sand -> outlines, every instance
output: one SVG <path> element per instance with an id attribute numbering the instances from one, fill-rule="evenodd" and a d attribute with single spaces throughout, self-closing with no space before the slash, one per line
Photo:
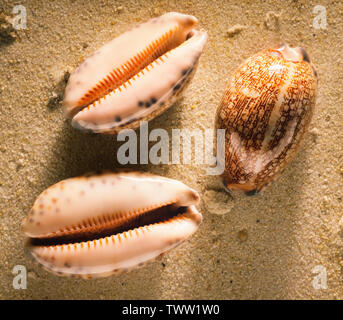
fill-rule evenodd
<path id="1" fill-rule="evenodd" d="M 24 1 L 20 2 L 27 8 L 27 29 L 16 31 L 12 40 L 0 42 L 0 165 L 0 299 L 342 299 L 343 234 L 338 225 L 343 213 L 343 126 L 342 99 L 343 5 L 341 1 L 319 1 L 327 9 L 327 30 L 313 29 L 313 9 L 317 1 L 192 1 Z M 60 278 L 46 272 L 24 252 L 25 239 L 20 233 L 20 223 L 31 207 L 36 197 L 47 187 L 63 179 L 102 169 L 117 170 L 121 168 L 116 159 L 116 152 L 121 143 L 111 136 L 89 135 L 72 128 L 69 121 L 64 118 L 60 105 L 65 83 L 64 77 L 86 57 L 106 42 L 136 24 L 169 11 L 177 11 L 195 15 L 209 34 L 209 40 L 194 78 L 181 100 L 165 113 L 149 123 L 149 129 L 164 128 L 169 132 L 174 128 L 213 129 L 215 111 L 227 81 L 239 64 L 255 52 L 285 41 L 294 46 L 303 46 L 311 57 L 319 76 L 319 88 L 315 112 L 309 131 L 302 148 L 277 181 L 259 196 L 251 197 L 235 192 L 229 195 L 222 190 L 219 177 L 207 176 L 202 165 L 129 165 L 132 170 L 148 171 L 180 180 L 198 190 L 203 199 L 199 207 L 205 218 L 198 232 L 184 245 L 145 267 L 120 276 L 90 281 Z M 24 265 L 28 271 L 27 290 L 14 290 L 12 269 L 16 265 Z M 327 274 L 327 289 L 314 289 L 315 266 L 322 266 Z M 16 2 L 2 0 L 0 7 L 9 16 Z"/>

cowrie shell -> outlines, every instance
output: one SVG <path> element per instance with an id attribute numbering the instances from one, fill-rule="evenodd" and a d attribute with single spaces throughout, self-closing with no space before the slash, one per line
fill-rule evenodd
<path id="1" fill-rule="evenodd" d="M 137 129 L 140 121 L 153 119 L 171 106 L 190 80 L 194 72 L 207 39 L 207 33 L 203 30 L 194 30 L 198 21 L 194 16 L 171 12 L 146 22 L 119 36 L 103 46 L 81 64 L 71 75 L 66 88 L 63 108 L 66 116 L 72 119 L 72 125 L 77 128 L 99 133 L 105 133 L 114 134 L 125 128 Z"/>
<path id="2" fill-rule="evenodd" d="M 58 275 L 75 276 L 86 278 L 109 276 L 115 273 L 120 273 L 139 266 L 161 255 L 185 241 L 196 231 L 202 220 L 202 216 L 194 206 L 199 203 L 199 196 L 197 192 L 176 180 L 153 175 L 133 172 L 134 173 L 108 173 L 72 178 L 60 182 L 50 187 L 39 195 L 27 217 L 23 220 L 22 231 L 29 237 L 28 248 L 33 256 L 45 269 Z"/>
<path id="3" fill-rule="evenodd" d="M 317 74 L 305 50 L 301 48 L 292 48 L 285 44 L 279 48 L 264 50 L 249 58 L 236 70 L 226 88 L 216 115 L 216 129 L 225 129 L 225 169 L 223 177 L 226 188 L 243 190 L 249 195 L 253 195 L 277 177 L 283 169 L 295 155 L 300 146 L 311 120 L 315 103 L 317 83 Z"/>

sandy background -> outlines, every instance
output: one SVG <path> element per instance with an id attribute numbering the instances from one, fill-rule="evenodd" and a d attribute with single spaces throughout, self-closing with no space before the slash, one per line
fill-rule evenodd
<path id="1" fill-rule="evenodd" d="M 1 40 L 0 47 L 0 261 L 0 298 L 5 299 L 165 299 L 329 299 L 342 299 L 343 235 L 339 230 L 339 221 L 343 212 L 343 126 L 342 99 L 343 5 L 341 1 L 223 1 L 184 1 L 89 1 L 19 1 L 27 8 L 27 30 L 17 31 L 14 41 Z M 46 188 L 62 179 L 101 169 L 117 169 L 116 152 L 120 145 L 114 137 L 84 134 L 72 128 L 61 112 L 59 101 L 63 94 L 65 73 L 72 70 L 86 57 L 103 44 L 136 24 L 169 11 L 177 11 L 195 15 L 209 34 L 209 40 L 194 78 L 180 102 L 149 124 L 150 129 L 163 127 L 170 132 L 172 128 L 212 128 L 216 109 L 228 78 L 242 61 L 259 50 L 284 42 L 305 47 L 319 73 L 319 90 L 314 118 L 302 149 L 277 181 L 260 196 L 248 197 L 236 192 L 229 196 L 222 192 L 218 178 L 206 176 L 202 165 L 161 166 L 144 165 L 131 168 L 152 172 L 181 180 L 199 191 L 203 199 L 200 208 L 204 216 L 204 221 L 196 235 L 181 247 L 146 267 L 121 276 L 90 281 L 59 278 L 47 273 L 24 253 L 24 238 L 19 232 L 20 223 L 31 207 L 36 197 Z M 12 268 L 19 264 L 26 266 L 28 271 L 28 286 L 26 290 L 14 290 Z M 314 16 L 313 7 L 318 4 L 325 6 L 327 11 L 327 30 L 315 30 L 312 25 Z M 312 269 L 320 264 L 327 270 L 327 290 L 314 290 L 312 283 L 314 276 Z M 16 2 L 1 0 L 0 8 L 9 16 Z M 237 24 L 247 27 L 234 34 L 226 32 Z M 270 11 L 280 15 L 277 19 Z"/>

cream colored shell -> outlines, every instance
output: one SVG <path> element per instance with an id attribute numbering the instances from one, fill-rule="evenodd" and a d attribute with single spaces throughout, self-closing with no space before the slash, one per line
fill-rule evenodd
<path id="1" fill-rule="evenodd" d="M 25 234 L 31 238 L 28 247 L 33 256 L 49 271 L 62 275 L 79 276 L 87 278 L 110 275 L 117 272 L 121 272 L 140 265 L 166 252 L 189 238 L 197 229 L 202 219 L 201 215 L 194 206 L 199 202 L 199 196 L 195 191 L 178 181 L 148 174 L 130 173 L 114 174 L 110 173 L 64 180 L 48 188 L 36 200 L 29 214 L 23 222 L 22 229 Z"/>
<path id="2" fill-rule="evenodd" d="M 207 35 L 204 30 L 198 31 L 194 29 L 198 19 L 192 16 L 171 12 L 151 20 L 121 35 L 102 47 L 80 65 L 71 76 L 66 89 L 64 103 L 64 111 L 67 117 L 71 117 L 73 126 L 94 132 L 109 133 L 116 133 L 124 128 L 136 128 L 141 120 L 149 120 L 155 117 L 171 106 L 190 79 L 207 39 Z"/>

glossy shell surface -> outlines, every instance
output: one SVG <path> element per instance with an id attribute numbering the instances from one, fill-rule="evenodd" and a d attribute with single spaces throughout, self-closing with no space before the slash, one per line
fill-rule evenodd
<path id="1" fill-rule="evenodd" d="M 22 230 L 29 238 L 28 249 L 37 261 L 43 265 L 45 269 L 58 275 L 73 276 L 88 278 L 111 275 L 129 270 L 159 256 L 178 245 L 190 237 L 197 229 L 202 220 L 202 215 L 196 210 L 195 205 L 200 201 L 197 192 L 178 181 L 148 174 L 134 173 L 106 173 L 68 179 L 51 186 L 38 197 L 28 215 L 23 221 Z"/>
<path id="2" fill-rule="evenodd" d="M 225 129 L 225 170 L 223 176 L 225 186 L 229 189 L 238 189 L 250 194 L 256 193 L 275 178 L 295 155 L 308 128 L 314 110 L 317 82 L 317 74 L 304 49 L 300 48 L 292 48 L 285 44 L 279 48 L 265 50 L 247 59 L 235 72 L 226 89 L 216 115 L 216 129 Z"/>
<path id="3" fill-rule="evenodd" d="M 207 39 L 207 33 L 203 30 L 194 30 L 198 21 L 194 16 L 171 12 L 142 24 L 110 41 L 83 62 L 71 75 L 66 88 L 64 102 L 64 113 L 71 119 L 74 127 L 94 132 L 115 134 L 122 129 L 139 127 L 139 120 L 150 120 L 163 112 L 173 104 L 192 76 Z"/>

